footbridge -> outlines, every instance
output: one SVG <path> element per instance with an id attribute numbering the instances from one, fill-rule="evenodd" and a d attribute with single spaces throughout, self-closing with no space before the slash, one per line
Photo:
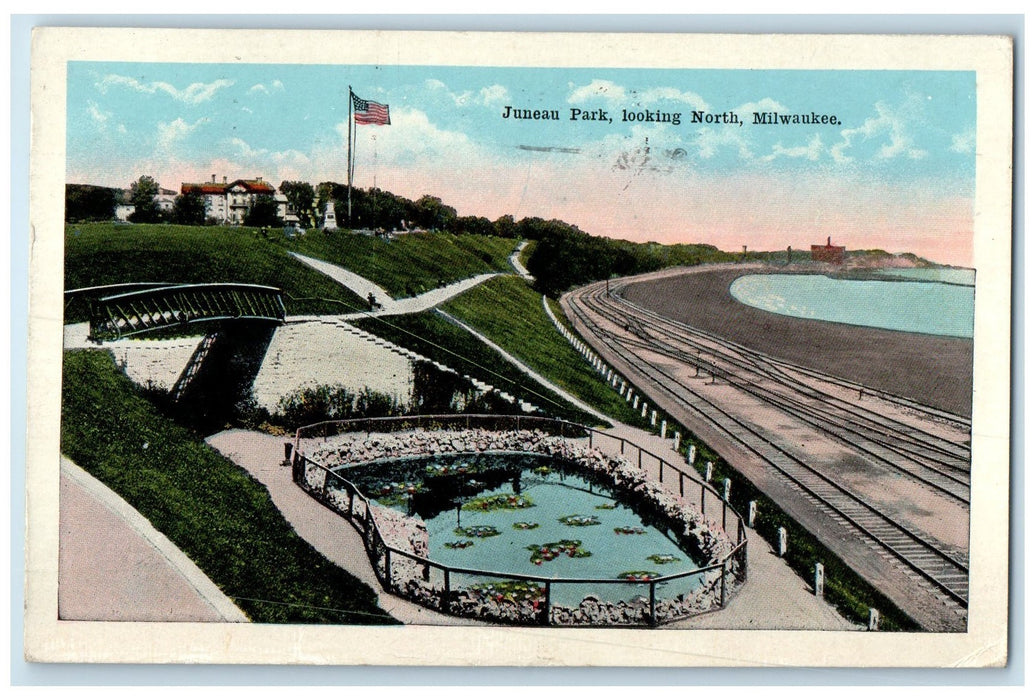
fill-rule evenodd
<path id="1" fill-rule="evenodd" d="M 128 283 L 75 289 L 65 291 L 65 306 L 78 299 L 89 304 L 89 339 L 98 343 L 165 329 L 200 323 L 230 320 L 247 320 L 278 323 L 284 323 L 286 313 L 281 289 L 259 285 L 227 283 L 186 284 L 172 283 Z"/>

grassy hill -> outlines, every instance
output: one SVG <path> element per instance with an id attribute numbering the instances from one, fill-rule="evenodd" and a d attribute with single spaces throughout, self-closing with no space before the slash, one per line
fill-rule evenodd
<path id="1" fill-rule="evenodd" d="M 281 245 L 256 237 L 254 229 L 222 227 L 199 227 L 168 225 L 91 223 L 66 226 L 64 280 L 66 289 L 127 282 L 147 282 L 152 281 L 194 283 L 215 282 L 234 282 L 275 286 L 295 299 L 285 299 L 289 314 L 316 313 L 343 313 L 343 306 L 322 299 L 340 300 L 352 308 L 365 306 L 364 300 L 344 287 L 289 256 Z M 84 320 L 83 310 L 69 309 L 69 321 Z"/>
<path id="2" fill-rule="evenodd" d="M 638 425 L 642 420 L 612 387 L 608 386 L 577 351 L 558 333 L 542 307 L 542 297 L 517 276 L 501 276 L 493 279 L 451 300 L 444 305 L 444 310 L 476 329 L 543 376 L 604 413 L 626 423 Z"/>
<path id="3" fill-rule="evenodd" d="M 373 590 L 319 554 L 293 531 L 274 505 L 265 487 L 193 434 L 163 416 L 117 368 L 110 353 L 94 351 L 70 351 L 64 356 L 64 376 L 77 378 L 62 385 L 61 452 L 116 491 L 192 559 L 256 623 L 391 624 L 396 621 L 377 606 Z"/>
<path id="4" fill-rule="evenodd" d="M 592 425 L 598 421 L 530 378 L 468 332 L 432 311 L 411 315 L 361 319 L 353 323 L 361 328 L 485 382 L 540 407 L 547 415 Z"/>
<path id="5" fill-rule="evenodd" d="M 476 274 L 509 270 L 508 258 L 517 243 L 513 239 L 441 233 L 408 234 L 390 242 L 370 236 L 338 232 L 333 234 L 311 233 L 304 238 L 289 240 L 276 230 L 267 238 L 258 237 L 256 229 L 245 227 L 206 227 L 148 224 L 82 223 L 65 227 L 65 289 L 138 281 L 167 281 L 188 283 L 231 282 L 268 285 L 280 288 L 290 297 L 286 299 L 288 314 L 341 313 L 365 307 L 364 299 L 293 258 L 291 251 L 339 264 L 374 281 L 396 297 L 411 296 Z M 72 308 L 69 321 L 85 320 L 84 310 Z"/>
<path id="6" fill-rule="evenodd" d="M 291 240 L 282 239 L 279 244 L 289 250 L 337 264 L 367 278 L 384 288 L 394 297 L 414 296 L 449 283 L 479 274 L 511 270 L 508 258 L 518 243 L 513 239 L 474 235 L 457 235 L 446 233 L 414 233 L 402 235 L 390 241 L 371 236 L 335 232 L 331 234 L 311 233 L 302 238 Z"/>

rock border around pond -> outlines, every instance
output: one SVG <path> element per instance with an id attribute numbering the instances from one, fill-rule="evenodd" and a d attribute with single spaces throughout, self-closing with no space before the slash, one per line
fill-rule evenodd
<path id="1" fill-rule="evenodd" d="M 307 456 L 323 468 L 307 461 L 302 474 L 302 486 L 340 512 L 354 518 L 357 513 L 348 511 L 358 499 L 350 499 L 345 488 L 325 487 L 329 466 L 354 465 L 398 458 L 463 453 L 519 452 L 553 457 L 604 480 L 625 498 L 634 499 L 657 513 L 676 536 L 692 543 L 709 564 L 717 564 L 732 554 L 734 543 L 718 524 L 648 478 L 625 458 L 607 455 L 580 442 L 535 430 L 496 431 L 472 429 L 462 430 L 343 434 L 321 444 Z M 552 604 L 546 614 L 545 585 L 541 595 L 505 596 L 497 600 L 464 587 L 447 591 L 431 582 L 429 566 L 403 555 L 390 556 L 367 538 L 367 548 L 379 577 L 390 566 L 390 574 L 384 581 L 386 588 L 428 607 L 444 610 L 456 615 L 506 623 L 581 626 L 643 625 L 680 619 L 719 607 L 722 597 L 732 593 L 739 581 L 734 560 L 727 566 L 725 587 L 720 567 L 698 574 L 702 581 L 693 591 L 668 598 L 658 595 L 652 621 L 649 600 L 640 594 L 616 603 L 590 594 L 576 608 Z M 368 515 L 388 547 L 426 559 L 428 551 L 427 529 L 422 520 L 373 504 Z"/>

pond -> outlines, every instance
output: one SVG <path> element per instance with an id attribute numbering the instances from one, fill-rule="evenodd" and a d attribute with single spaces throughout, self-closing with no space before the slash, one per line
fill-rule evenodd
<path id="1" fill-rule="evenodd" d="M 730 287 L 730 294 L 741 303 L 770 312 L 788 316 L 926 334 L 973 338 L 974 308 L 974 287 L 954 282 L 839 279 L 822 275 L 756 274 L 737 278 Z"/>
<path id="2" fill-rule="evenodd" d="M 695 570 L 702 565 L 688 550 L 687 543 L 680 544 L 662 521 L 643 507 L 621 503 L 609 489 L 586 474 L 576 473 L 564 461 L 541 455 L 499 453 L 447 455 L 391 460 L 340 469 L 339 473 L 377 503 L 423 519 L 429 534 L 429 558 L 451 567 L 547 577 L 638 581 L 631 585 L 566 584 L 553 587 L 553 600 L 559 605 L 578 605 L 587 594 L 617 601 L 648 593 L 642 580 Z M 699 582 L 696 576 L 658 585 L 659 595 L 668 596 L 690 592 Z M 485 586 L 485 577 L 456 575 L 457 586 Z"/>

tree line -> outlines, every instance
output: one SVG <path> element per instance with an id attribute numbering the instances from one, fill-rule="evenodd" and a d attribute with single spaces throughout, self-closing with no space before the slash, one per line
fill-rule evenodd
<path id="1" fill-rule="evenodd" d="M 427 193 L 415 201 L 377 188 L 353 188 L 350 196 L 346 185 L 326 181 L 315 186 L 301 181 L 283 181 L 279 188 L 304 228 L 320 228 L 327 203 L 333 201 L 339 222 L 345 222 L 351 199 L 351 229 L 440 231 L 455 234 L 471 234 L 537 241 L 526 265 L 536 279 L 534 286 L 540 292 L 554 297 L 570 288 L 611 277 L 638 274 L 671 266 L 733 261 L 738 257 L 705 244 L 677 244 L 639 243 L 591 235 L 562 220 L 527 217 L 517 220 L 509 213 L 494 220 L 479 216 L 459 216 L 456 209 Z M 206 220 L 203 196 L 191 190 L 177 196 L 170 212 L 162 212 L 157 205 L 158 183 L 149 176 L 142 176 L 130 186 L 128 201 L 135 209 L 128 219 L 136 223 L 168 222 L 189 225 L 219 223 Z M 85 185 L 66 185 L 66 222 L 112 220 L 116 205 L 123 202 L 122 190 Z M 257 196 L 244 222 L 247 226 L 281 226 L 275 199 L 268 195 Z"/>

